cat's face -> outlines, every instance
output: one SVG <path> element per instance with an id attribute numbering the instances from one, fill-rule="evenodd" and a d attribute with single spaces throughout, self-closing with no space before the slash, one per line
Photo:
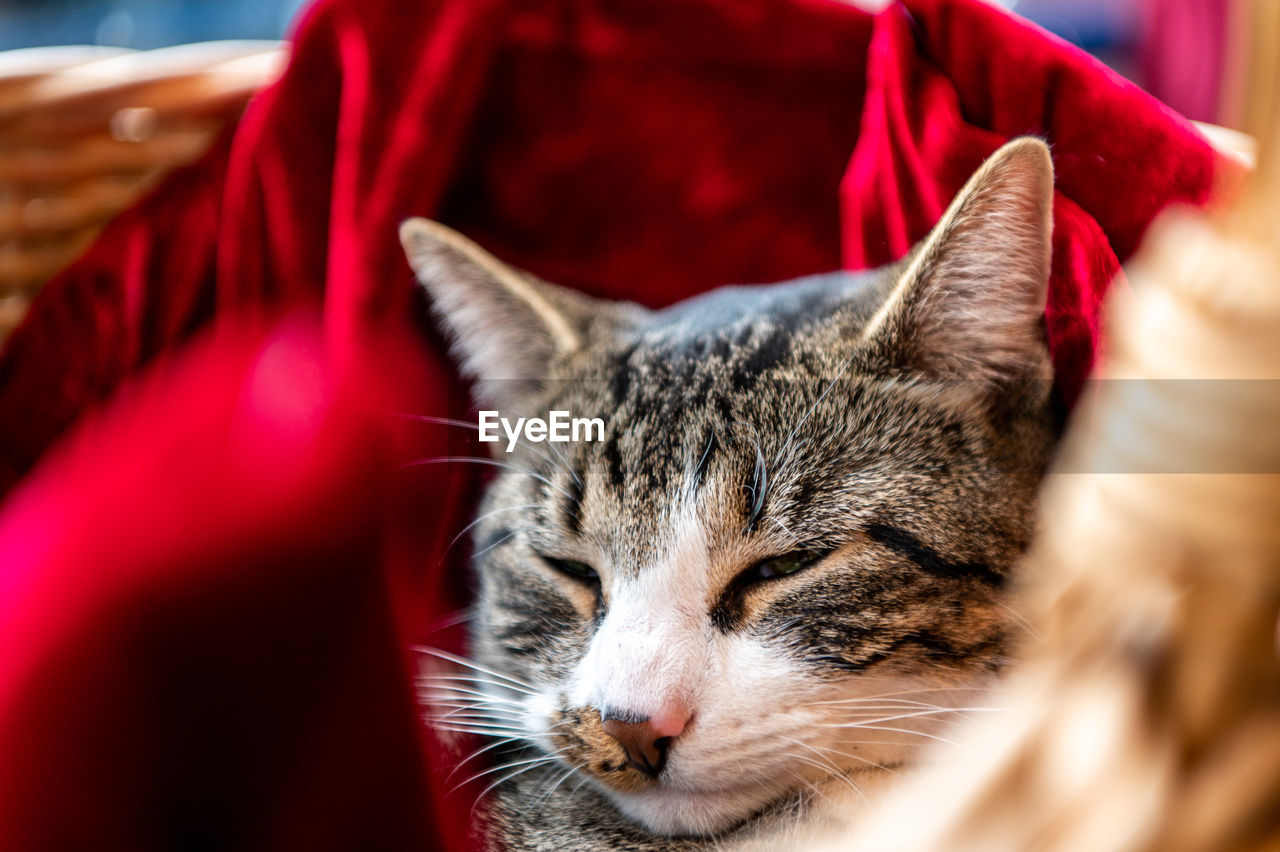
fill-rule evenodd
<path id="1" fill-rule="evenodd" d="M 480 589 L 473 639 L 478 662 L 494 672 L 477 712 L 606 792 L 620 811 L 660 834 L 714 833 L 825 776 L 902 763 L 1000 665 L 1009 614 L 1002 602 L 1002 584 L 1029 537 L 1031 505 L 1051 447 L 1047 356 L 1039 330 L 1047 277 L 1052 177 L 1045 146 L 1024 139 L 1003 148 L 965 188 L 932 236 L 899 265 L 865 274 L 836 274 L 779 285 L 719 290 L 659 312 L 588 299 L 512 272 L 456 234 L 419 219 L 402 232 L 412 261 L 450 326 L 488 404 L 510 418 L 562 412 L 604 420 L 603 439 L 556 444 L 524 442 L 494 456 L 509 467 L 492 482 L 474 532 Z"/>

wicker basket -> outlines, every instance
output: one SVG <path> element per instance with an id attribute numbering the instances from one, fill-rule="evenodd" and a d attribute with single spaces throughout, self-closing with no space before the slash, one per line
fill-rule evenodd
<path id="1" fill-rule="evenodd" d="M 133 202 L 163 174 L 203 154 L 221 127 L 238 117 L 251 95 L 279 75 L 287 56 L 287 46 L 277 41 L 224 41 L 145 51 L 90 47 L 38 48 L 0 52 L 0 341 L 20 321 L 37 289 L 81 253 L 107 221 Z"/>

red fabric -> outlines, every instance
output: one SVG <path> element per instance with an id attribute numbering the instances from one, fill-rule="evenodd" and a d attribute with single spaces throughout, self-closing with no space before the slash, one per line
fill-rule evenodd
<path id="1" fill-rule="evenodd" d="M 448 546 L 468 514 L 479 474 L 465 466 L 398 467 L 404 460 L 456 451 L 447 430 L 393 416 L 413 412 L 468 417 L 465 401 L 395 239 L 399 220 L 429 215 L 461 229 L 512 263 L 591 292 L 660 305 L 725 282 L 765 281 L 892 260 L 923 234 L 970 172 L 1007 137 L 1034 132 L 1050 140 L 1058 172 L 1054 267 L 1047 324 L 1063 397 L 1070 401 L 1097 348 L 1099 298 L 1155 213 L 1171 201 L 1205 202 L 1222 169 L 1205 143 L 1171 112 L 1071 48 L 976 0 L 913 0 L 873 18 L 844 4 L 814 0 L 399 0 L 325 0 L 303 22 L 289 69 L 217 148 L 114 223 L 81 262 L 48 286 L 0 359 L 0 491 L 20 481 L 0 515 L 0 848 L 458 849 L 471 817 L 465 793 L 448 797 L 442 749 L 417 728 L 401 647 L 463 603 L 463 546 Z M 317 319 L 275 320 L 305 305 Z"/>
<path id="2" fill-rule="evenodd" d="M 263 333 L 241 328 L 170 358 L 128 389 L 108 414 L 92 418 L 7 501 L 0 530 L 0 849 L 287 849 L 332 850 L 458 847 L 465 843 L 465 798 L 443 796 L 440 747 L 419 723 L 390 589 L 404 590 L 404 556 L 423 550 L 396 504 L 421 503 L 427 493 L 446 494 L 453 476 L 442 468 L 397 473 L 396 463 L 413 455 L 414 434 L 385 411 L 413 395 L 382 377 L 381 363 L 340 367 L 325 350 L 317 323 L 297 317 Z M 440 576 L 430 596 L 441 608 L 461 604 L 460 585 Z M 378 360 L 405 358 L 404 347 L 383 347 Z"/>

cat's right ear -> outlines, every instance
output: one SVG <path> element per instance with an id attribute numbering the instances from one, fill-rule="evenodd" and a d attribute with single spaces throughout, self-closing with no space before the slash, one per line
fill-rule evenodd
<path id="1" fill-rule="evenodd" d="M 476 392 L 481 401 L 502 408 L 517 407 L 546 380 L 553 360 L 581 347 L 580 325 L 575 322 L 565 292 L 513 269 L 458 232 L 433 221 L 415 217 L 402 223 L 399 236 L 409 261 L 450 333 L 464 373 L 477 380 Z"/>
<path id="2" fill-rule="evenodd" d="M 1051 262 L 1053 168 L 1049 150 L 1041 140 L 1025 136 L 998 149 L 968 181 L 930 234 L 915 249 L 892 293 L 863 332 L 880 362 L 935 378 L 961 381 L 984 396 L 1000 395 L 1009 382 L 1031 377 L 1047 378 L 1051 369 L 1042 326 Z"/>

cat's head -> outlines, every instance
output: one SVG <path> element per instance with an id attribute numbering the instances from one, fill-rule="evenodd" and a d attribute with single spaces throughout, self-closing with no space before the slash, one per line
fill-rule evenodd
<path id="1" fill-rule="evenodd" d="M 623 812 L 658 833 L 696 834 L 720 831 L 825 775 L 903 762 L 1001 661 L 1009 617 L 1001 587 L 1029 538 L 1033 500 L 1053 441 L 1042 317 L 1050 257 L 1052 174 L 1047 148 L 1027 138 L 1001 148 L 968 183 L 930 236 L 902 262 L 867 274 L 836 273 L 784 284 L 720 289 L 660 311 L 595 300 L 518 273 L 443 226 L 415 219 L 401 229 L 408 255 L 450 330 L 483 403 L 511 420 L 559 411 L 604 421 L 600 440 L 494 446 L 504 469 L 490 486 L 474 536 L 480 587 L 473 641 L 479 664 L 494 673 L 474 711 L 591 779 Z"/>

